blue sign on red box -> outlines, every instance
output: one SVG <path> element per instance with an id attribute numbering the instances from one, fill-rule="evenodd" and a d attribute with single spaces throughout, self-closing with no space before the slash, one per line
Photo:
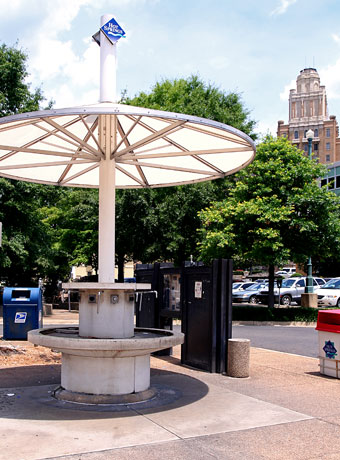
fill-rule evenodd
<path id="1" fill-rule="evenodd" d="M 108 39 L 113 43 L 117 42 L 121 37 L 125 37 L 125 33 L 121 26 L 116 22 L 114 18 L 112 18 L 105 24 L 101 27 L 101 29 Z"/>

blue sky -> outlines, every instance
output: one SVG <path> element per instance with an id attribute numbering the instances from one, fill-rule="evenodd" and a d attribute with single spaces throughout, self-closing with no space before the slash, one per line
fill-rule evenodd
<path id="1" fill-rule="evenodd" d="M 10 46 L 17 42 L 29 55 L 29 80 L 33 87 L 41 86 L 45 96 L 55 100 L 55 108 L 97 102 L 99 95 L 99 48 L 90 38 L 99 29 L 100 15 L 111 12 L 128 36 L 119 41 L 117 79 L 119 92 L 125 89 L 131 97 L 141 91 L 149 91 L 156 82 L 164 78 L 177 78 L 197 74 L 205 81 L 214 84 L 224 91 L 236 91 L 241 93 L 245 105 L 251 112 L 251 116 L 258 122 L 257 131 L 263 133 L 276 131 L 277 120 L 288 118 L 288 91 L 295 86 L 295 79 L 301 69 L 315 66 L 319 72 L 322 84 L 326 85 L 330 113 L 340 117 L 340 0 L 247 0 L 134 0 L 36 0 L 0 0 L 0 6 L 3 13 L 0 18 L 0 41 Z"/>

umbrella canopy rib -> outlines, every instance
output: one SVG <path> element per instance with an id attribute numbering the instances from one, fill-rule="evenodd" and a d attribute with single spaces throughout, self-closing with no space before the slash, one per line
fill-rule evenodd
<path id="1" fill-rule="evenodd" d="M 87 142 L 92 136 L 96 141 L 96 142 L 102 153 L 102 155 L 104 155 L 94 135 L 93 136 L 93 131 L 97 128 L 98 124 L 98 116 L 95 121 L 92 125 L 90 129 L 88 127 L 82 116 L 79 117 L 81 118 L 83 123 L 87 129 L 87 132 L 84 138 L 84 142 Z M 65 169 L 64 171 L 59 178 L 58 183 L 62 183 L 65 178 L 69 172 L 72 166 L 73 165 L 68 165 Z M 81 156 L 81 147 L 78 147 L 77 151 L 75 154 L 76 158 Z"/>
<path id="2" fill-rule="evenodd" d="M 14 155 L 20 152 L 24 152 L 28 153 L 45 155 L 60 156 L 73 158 L 75 154 L 76 153 L 71 153 L 59 151 L 46 150 L 31 148 L 21 147 L 17 147 L 5 145 L 0 145 L 0 150 L 11 150 L 11 155 L 8 154 L 3 157 L 0 158 L 0 160 L 2 160 L 6 157 Z M 92 160 L 96 160 L 95 159 L 92 155 L 83 153 L 79 155 L 79 158 Z"/>
<path id="3" fill-rule="evenodd" d="M 97 164 L 92 165 L 85 169 L 65 179 L 65 177 L 63 180 L 59 180 L 59 185 L 65 185 L 69 182 L 93 170 L 94 169 L 99 167 L 99 162 L 95 163 Z"/>
<path id="4" fill-rule="evenodd" d="M 30 147 L 46 139 L 51 136 L 55 136 L 60 138 L 63 140 L 70 141 L 59 135 L 57 130 L 50 131 L 43 127 L 37 122 L 24 122 L 13 125 L 13 129 L 28 125 L 34 126 L 42 130 L 47 133 L 41 136 L 40 136 L 25 144 L 18 149 L 17 147 L 10 147 L 4 150 L 11 150 L 10 152 L 0 158 L 0 161 L 7 159 L 16 154 L 20 150 L 21 152 L 25 148 Z M 68 122 L 65 126 L 69 126 L 75 123 L 73 119 L 72 121 Z M 0 149 L 4 149 L 1 146 L 0 144 Z M 78 145 L 74 143 L 74 145 L 78 147 Z M 5 131 L 9 129 L 10 128 L 6 128 Z M 0 128 L 0 134 L 2 131 Z M 53 155 L 56 154 L 52 152 Z M 69 150 L 72 151 L 72 149 Z"/>
<path id="5" fill-rule="evenodd" d="M 52 119 L 50 118 L 44 118 L 43 120 L 55 128 L 58 129 L 65 134 L 70 138 L 76 141 L 79 145 L 83 147 L 91 153 L 93 154 L 97 157 L 99 157 L 101 152 L 100 152 L 96 150 L 90 145 L 74 134 L 73 133 L 57 123 Z"/>
<path id="6" fill-rule="evenodd" d="M 207 175 L 211 175 L 213 171 L 206 171 L 189 168 L 187 168 L 176 166 L 167 165 L 150 163 L 146 163 L 137 161 L 132 161 L 122 160 L 118 162 L 120 163 L 130 165 L 148 167 L 153 168 L 170 170 L 175 171 L 187 172 L 197 174 Z"/>
<path id="7" fill-rule="evenodd" d="M 90 137 L 93 139 L 98 147 L 98 148 L 101 153 L 103 158 L 104 158 L 104 153 L 97 139 L 94 135 L 94 132 L 98 125 L 98 116 L 96 119 L 93 123 L 91 127 L 92 128 L 89 128 L 82 115 L 80 115 L 80 119 L 81 119 L 85 127 L 88 132 L 83 141 L 87 143 Z"/>
<path id="8" fill-rule="evenodd" d="M 73 140 L 69 137 L 63 135 L 58 132 L 58 129 L 49 130 L 40 123 L 36 123 L 33 125 L 47 133 L 46 134 L 46 135 L 40 138 L 37 138 L 32 144 L 42 141 L 48 137 L 52 136 L 60 139 L 65 142 L 72 145 L 78 149 L 79 149 L 79 143 Z M 75 124 L 79 121 L 78 117 L 69 122 L 62 126 L 65 128 L 69 127 Z M 94 154 L 90 150 L 86 149 L 87 153 L 90 154 Z"/>
<path id="9" fill-rule="evenodd" d="M 130 147 L 130 144 L 128 140 L 127 134 L 125 134 L 122 126 L 121 125 L 120 121 L 118 119 L 117 128 L 118 126 L 118 130 L 126 147 Z M 143 182 L 146 186 L 149 186 L 148 182 L 140 166 L 137 166 L 137 170 Z M 133 127 L 136 126 L 134 123 Z M 131 132 L 133 128 L 129 131 Z M 135 158 L 135 156 L 132 157 Z"/>
<path id="10" fill-rule="evenodd" d="M 196 150 L 181 152 L 174 152 L 176 151 L 163 153 L 162 152 L 153 154 L 143 154 L 139 153 L 134 155 L 125 155 L 123 159 L 128 160 L 137 158 L 140 159 L 144 159 L 165 158 L 171 156 L 171 157 L 180 156 L 180 157 L 185 156 L 207 155 L 212 154 L 230 153 L 239 152 L 249 152 L 250 148 L 248 147 L 242 147 L 238 148 L 225 148 L 221 149 L 201 150 Z M 154 148 L 158 150 L 160 148 Z M 167 145 L 163 148 L 168 147 Z"/>
<path id="11" fill-rule="evenodd" d="M 182 151 L 187 151 L 187 149 L 183 146 L 171 139 L 166 136 L 164 136 L 163 139 L 165 141 Z M 141 121 L 140 120 L 139 125 L 142 127 L 148 130 L 153 133 L 155 133 L 158 131 L 145 123 Z M 127 116 L 127 118 L 129 118 L 133 120 L 136 119 L 132 116 Z M 164 119 L 161 120 L 164 122 Z"/>
<path id="12" fill-rule="evenodd" d="M 117 169 L 121 172 L 126 175 L 130 178 L 144 187 L 146 187 L 148 186 L 147 182 L 145 182 L 139 179 L 135 176 L 127 171 L 117 164 L 116 165 L 116 169 Z"/>
<path id="13" fill-rule="evenodd" d="M 146 145 L 162 137 L 163 137 L 164 134 L 177 131 L 179 129 L 185 124 L 185 120 L 181 120 L 179 121 L 173 122 L 168 126 L 146 137 L 126 148 L 116 153 L 115 158 L 119 157 L 136 149 L 141 146 Z"/>
<path id="14" fill-rule="evenodd" d="M 122 144 L 124 142 L 126 146 L 126 141 L 128 137 L 133 130 L 139 122 L 142 117 L 143 116 L 139 116 L 134 122 L 133 124 L 125 134 L 123 135 L 121 140 L 113 151 L 111 157 L 111 158 L 114 156 L 118 149 Z M 123 134 L 123 129 L 119 120 L 118 121 L 118 127 L 119 125 L 122 132 Z M 129 143 L 128 145 L 130 145 Z"/>
<path id="15" fill-rule="evenodd" d="M 0 165 L 0 170 L 13 170 L 17 169 L 36 168 L 43 167 L 56 166 L 72 164 L 87 164 L 90 162 L 86 160 L 72 160 L 67 162 L 65 161 L 61 161 L 45 162 L 28 164 L 6 165 Z"/>
<path id="16" fill-rule="evenodd" d="M 249 145 L 246 141 L 242 139 L 238 139 L 231 137 L 227 135 L 223 135 L 219 133 L 206 131 L 206 130 L 201 127 L 195 126 L 194 126 L 187 124 L 186 128 L 203 134 L 207 134 L 213 137 L 215 137 L 223 139 L 227 141 L 231 141 L 231 142 L 243 145 Z"/>

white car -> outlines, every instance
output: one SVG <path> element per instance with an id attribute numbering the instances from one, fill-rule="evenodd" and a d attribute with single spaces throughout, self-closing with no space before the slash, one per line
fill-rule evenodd
<path id="1" fill-rule="evenodd" d="M 318 295 L 318 306 L 335 306 L 340 308 L 340 278 L 333 278 L 326 283 L 314 292 Z"/>
<path id="2" fill-rule="evenodd" d="M 283 267 L 283 268 L 274 274 L 277 276 L 284 276 L 288 277 L 291 276 L 296 273 L 296 268 L 294 267 Z"/>

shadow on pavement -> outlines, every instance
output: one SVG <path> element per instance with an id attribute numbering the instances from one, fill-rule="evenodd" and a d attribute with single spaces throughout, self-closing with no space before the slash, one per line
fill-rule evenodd
<path id="1" fill-rule="evenodd" d="M 147 401 L 129 404 L 101 405 L 90 405 L 71 403 L 56 400 L 52 395 L 53 391 L 60 382 L 60 366 L 24 366 L 20 368 L 12 368 L 2 369 L 0 373 L 0 379 L 2 390 L 0 390 L 0 410 L 2 418 L 38 420 L 78 420 L 110 418 L 135 416 L 145 411 L 149 414 L 179 408 L 193 403 L 207 395 L 209 390 L 207 385 L 200 380 L 184 374 L 165 370 L 155 369 L 151 376 L 151 386 L 157 389 L 157 393 L 155 397 Z M 5 382 L 12 384 L 5 387 Z M 6 372 L 10 373 L 5 377 Z"/>

